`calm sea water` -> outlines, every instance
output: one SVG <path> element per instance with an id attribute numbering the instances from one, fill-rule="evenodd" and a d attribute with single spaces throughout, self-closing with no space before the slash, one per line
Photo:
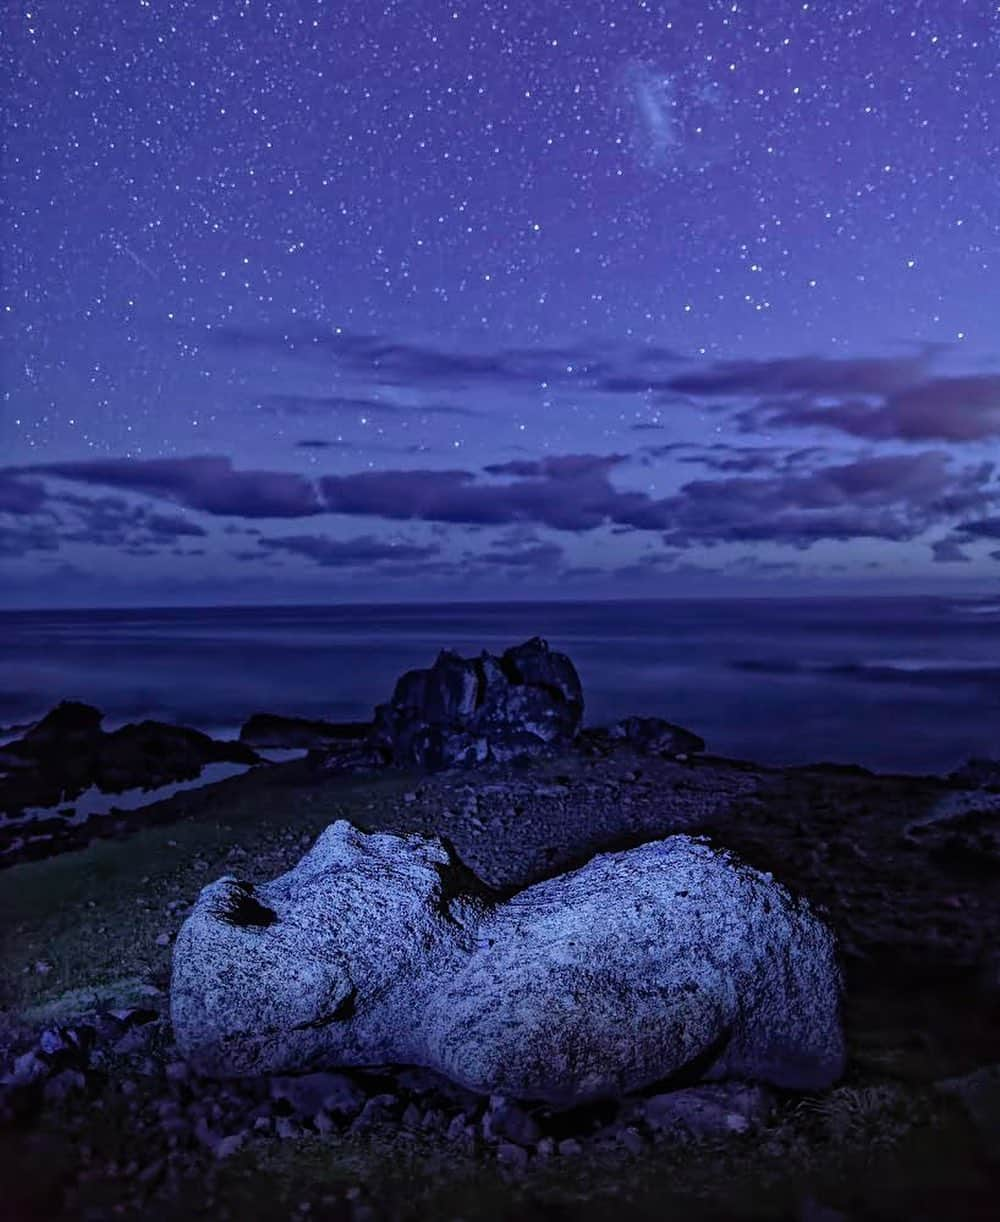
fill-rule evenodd
<path id="1" fill-rule="evenodd" d="M 228 734 L 256 710 L 339 720 L 366 719 L 405 669 L 429 665 L 442 646 L 468 654 L 502 649 L 537 634 L 573 658 L 584 684 L 587 724 L 604 724 L 631 713 L 662 716 L 702 734 L 712 752 L 778 764 L 826 760 L 908 772 L 948 770 L 970 754 L 1000 755 L 1000 600 L 877 599 L 630 602 L 626 603 L 266 608 L 0 613 L 0 726 L 31 721 L 64 697 L 94 703 L 106 712 L 109 726 L 149 716 Z"/>

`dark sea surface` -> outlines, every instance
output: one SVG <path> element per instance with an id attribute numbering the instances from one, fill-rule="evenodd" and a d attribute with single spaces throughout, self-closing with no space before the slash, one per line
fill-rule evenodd
<path id="1" fill-rule="evenodd" d="M 657 602 L 236 608 L 0 613 L 0 727 L 32 721 L 63 698 L 93 702 L 107 713 L 107 727 L 149 716 L 231 735 L 250 713 L 264 711 L 337 720 L 367 719 L 403 670 L 430 665 L 442 646 L 464 653 L 496 652 L 538 634 L 572 657 L 584 683 L 587 725 L 607 724 L 627 714 L 659 715 L 702 734 L 712 753 L 776 764 L 830 761 L 904 772 L 946 772 L 970 754 L 1000 756 L 1000 599 L 897 598 Z"/>

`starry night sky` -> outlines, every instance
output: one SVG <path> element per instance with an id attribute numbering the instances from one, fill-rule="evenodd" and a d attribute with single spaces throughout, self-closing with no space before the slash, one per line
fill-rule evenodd
<path id="1" fill-rule="evenodd" d="M 1000 186 L 1000 7 L 982 0 L 547 3 L 209 0 L 27 0 L 8 9 L 5 73 L 2 405 L 0 409 L 0 605 L 605 597 L 995 588 L 1000 568 L 1000 483 L 992 465 L 1000 432 Z"/>

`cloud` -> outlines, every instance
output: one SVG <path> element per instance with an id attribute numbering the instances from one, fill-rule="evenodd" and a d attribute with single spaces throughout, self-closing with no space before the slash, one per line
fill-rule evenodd
<path id="1" fill-rule="evenodd" d="M 952 470 L 947 452 L 928 452 L 867 457 L 851 462 L 824 466 L 807 473 L 783 473 L 761 478 L 733 478 L 693 481 L 683 486 L 679 494 L 660 505 L 671 512 L 672 524 L 664 539 L 676 546 L 730 542 L 773 542 L 803 548 L 823 539 L 846 541 L 862 537 L 905 542 L 947 518 L 956 504 L 985 506 L 998 498 L 1000 491 L 991 481 L 992 467 L 984 463 L 956 472 Z"/>
<path id="2" fill-rule="evenodd" d="M 589 345 L 512 348 L 482 351 L 445 350 L 433 345 L 400 341 L 384 335 L 358 333 L 298 320 L 281 327 L 217 327 L 212 334 L 216 345 L 273 358 L 279 356 L 320 364 L 337 377 L 368 387 L 374 384 L 427 391 L 486 390 L 509 392 L 544 387 L 617 393 L 668 389 L 667 375 L 685 358 L 660 345 L 629 346 Z M 288 408 L 309 410 L 309 396 L 288 396 Z M 348 397 L 331 396 L 331 403 L 357 409 L 361 405 Z M 459 409 L 438 406 L 435 410 L 454 412 Z"/>
<path id="3" fill-rule="evenodd" d="M 316 395 L 281 393 L 262 396 L 256 405 L 267 411 L 291 415 L 299 415 L 400 416 L 442 415 L 465 417 L 473 417 L 480 414 L 466 407 L 444 404 L 402 404 L 390 402 L 373 397 L 358 397 L 335 395 Z"/>
<path id="4" fill-rule="evenodd" d="M 341 449 L 358 450 L 357 443 L 340 440 L 335 440 L 313 439 L 303 439 L 295 442 L 295 447 L 310 450 L 337 449 Z"/>
<path id="5" fill-rule="evenodd" d="M 12 474 L 0 471 L 0 512 L 15 515 L 27 515 L 36 513 L 43 507 L 46 497 L 44 486 L 36 481 L 25 481 Z"/>
<path id="6" fill-rule="evenodd" d="M 455 388 L 487 382 L 494 384 L 536 384 L 540 381 L 568 383 L 590 382 L 607 368 L 604 358 L 583 348 L 512 348 L 489 352 L 449 351 L 425 344 L 407 342 L 376 334 L 358 333 L 298 320 L 280 328 L 220 326 L 211 333 L 216 344 L 245 351 L 319 359 L 334 366 L 338 373 L 356 375 L 382 384 Z"/>
<path id="7" fill-rule="evenodd" d="M 28 469 L 36 475 L 46 475 L 80 483 L 109 487 L 161 497 L 212 515 L 263 518 L 301 517 L 322 512 L 323 508 L 312 481 L 296 474 L 266 471 L 235 471 L 229 458 L 211 456 L 174 459 L 110 459 L 36 465 Z"/>
<path id="8" fill-rule="evenodd" d="M 755 361 L 719 362 L 702 371 L 693 371 L 671 378 L 669 385 L 672 390 L 698 396 L 726 394 L 737 395 L 782 395 L 804 393 L 825 395 L 842 394 L 883 396 L 920 381 L 928 368 L 929 354 L 925 352 L 918 355 L 894 358 L 843 359 L 812 356 Z"/>
<path id="9" fill-rule="evenodd" d="M 533 570 L 553 575 L 564 559 L 564 550 L 557 544 L 550 542 L 541 542 L 531 546 L 522 548 L 495 546 L 488 551 L 472 558 L 474 563 L 487 566 L 510 568 L 520 570 Z"/>
<path id="10" fill-rule="evenodd" d="M 21 559 L 33 553 L 58 551 L 60 544 L 59 533 L 50 526 L 16 524 L 11 526 L 0 525 L 0 559 Z"/>
<path id="11" fill-rule="evenodd" d="M 474 474 L 464 470 L 400 470 L 325 477 L 319 482 L 329 510 L 342 514 L 480 525 L 536 524 L 568 531 L 591 531 L 607 522 L 640 523 L 652 505 L 646 494 L 618 491 L 607 481 L 607 469 L 622 460 L 618 457 L 568 456 L 567 460 L 547 459 L 525 467 L 503 464 L 490 472 L 530 469 L 531 475 L 502 484 L 478 482 Z"/>
<path id="12" fill-rule="evenodd" d="M 739 446 L 724 442 L 713 443 L 707 446 L 688 442 L 675 442 L 645 447 L 639 452 L 639 461 L 648 466 L 653 459 L 668 457 L 685 464 L 700 465 L 711 470 L 728 473 L 753 474 L 763 471 L 775 471 L 815 463 L 829 453 L 825 448 L 816 446 L 793 449 L 767 445 Z"/>
<path id="13" fill-rule="evenodd" d="M 818 461 L 823 452 L 814 448 L 758 455 L 751 447 L 696 447 L 690 457 L 707 465 L 712 475 L 685 483 L 678 492 L 662 498 L 613 485 L 611 475 L 627 459 L 621 454 L 569 454 L 491 464 L 480 472 L 461 469 L 398 469 L 323 476 L 314 481 L 290 473 L 234 470 L 227 459 L 122 460 L 51 464 L 30 469 L 32 473 L 148 494 L 209 514 L 256 518 L 305 518 L 325 513 L 387 521 L 421 521 L 435 528 L 544 527 L 569 533 L 654 531 L 672 548 L 686 548 L 736 542 L 771 542 L 803 549 L 820 540 L 880 539 L 905 542 L 934 527 L 948 527 L 966 534 L 993 537 L 989 523 L 1000 494 L 990 462 L 957 468 L 945 449 L 899 454 L 869 454 L 844 462 Z M 205 533 L 202 526 L 183 517 L 130 506 L 119 497 L 77 498 L 61 493 L 50 498 L 76 504 L 80 519 L 64 536 L 76 541 L 145 548 Z M 347 545 L 320 536 L 296 534 L 261 543 L 272 552 L 295 553 L 327 566 L 349 562 Z M 363 550 L 376 541 L 356 541 L 362 563 L 389 562 Z M 524 553 L 529 543 L 517 538 L 506 544 L 510 557 Z M 394 561 L 425 559 L 429 553 L 407 553 L 395 547 Z"/>
<path id="14" fill-rule="evenodd" d="M 970 563 L 970 557 L 961 549 L 960 540 L 952 538 L 943 538 L 932 543 L 932 557 L 935 563 Z"/>
<path id="15" fill-rule="evenodd" d="M 737 423 L 748 433 L 773 428 L 824 428 L 871 441 L 938 442 L 960 443 L 982 441 L 1000 436 L 1000 374 L 930 376 L 931 349 L 926 348 L 918 355 L 894 358 L 835 359 L 814 357 L 719 363 L 705 370 L 685 373 L 670 380 L 670 389 L 700 398 L 737 397 L 758 400 L 736 416 Z"/>
<path id="16" fill-rule="evenodd" d="M 618 454 L 604 456 L 581 454 L 558 456 L 548 456 L 539 460 L 513 460 L 505 463 L 487 465 L 483 470 L 490 474 L 537 478 L 543 478 L 571 480 L 592 475 L 603 476 L 615 466 L 627 461 L 627 456 Z"/>
<path id="17" fill-rule="evenodd" d="M 260 547 L 273 551 L 282 551 L 308 558 L 323 567 L 344 567 L 371 566 L 385 561 L 396 563 L 425 559 L 438 555 L 441 548 L 435 545 L 421 545 L 378 540 L 371 536 L 363 536 L 350 540 L 336 540 L 325 536 L 299 535 L 273 538 L 261 538 L 258 542 Z"/>
<path id="18" fill-rule="evenodd" d="M 1000 517 L 990 517 L 977 520 L 964 521 L 957 524 L 956 530 L 966 537 L 973 538 L 1000 539 Z"/>

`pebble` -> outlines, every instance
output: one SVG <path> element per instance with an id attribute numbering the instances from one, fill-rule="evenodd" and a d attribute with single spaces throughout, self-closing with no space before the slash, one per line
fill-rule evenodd
<path id="1" fill-rule="evenodd" d="M 537 1123 L 532 1116 L 519 1106 L 498 1095 L 492 1097 L 482 1121 L 483 1136 L 488 1141 L 506 1139 L 520 1146 L 527 1147 L 536 1145 L 542 1135 Z"/>
<path id="2" fill-rule="evenodd" d="M 619 1143 L 634 1156 L 640 1155 L 644 1149 L 644 1143 L 642 1137 L 636 1129 L 629 1127 L 619 1131 L 618 1136 Z"/>
<path id="3" fill-rule="evenodd" d="M 529 1159 L 527 1151 L 520 1146 L 512 1143 L 501 1143 L 497 1149 L 497 1160 L 503 1165 L 515 1170 L 523 1170 L 527 1168 Z"/>
<path id="4" fill-rule="evenodd" d="M 217 1160 L 222 1161 L 238 1151 L 245 1142 L 247 1134 L 243 1131 L 221 1138 L 216 1145 L 214 1151 L 214 1155 Z"/>

